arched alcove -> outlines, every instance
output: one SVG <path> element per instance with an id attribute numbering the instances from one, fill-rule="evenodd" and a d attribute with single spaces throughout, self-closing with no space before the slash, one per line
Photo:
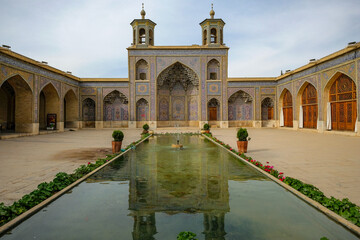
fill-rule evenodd
<path id="1" fill-rule="evenodd" d="M 111 128 L 116 127 L 127 127 L 128 125 L 128 100 L 126 96 L 122 93 L 116 90 L 115 90 L 105 96 L 103 101 L 104 113 L 104 127 L 109 127 Z"/>
<path id="2" fill-rule="evenodd" d="M 137 127 L 140 128 L 146 123 L 149 121 L 149 105 L 147 100 L 143 98 L 140 98 L 136 103 L 136 113 Z"/>
<path id="3" fill-rule="evenodd" d="M 143 58 L 136 63 L 136 80 L 147 80 L 148 78 L 148 64 Z"/>
<path id="4" fill-rule="evenodd" d="M 199 92 L 198 94 L 199 79 L 194 71 L 180 62 L 176 62 L 160 73 L 157 82 L 157 105 L 158 103 L 157 114 L 158 126 L 162 127 L 169 126 L 173 126 L 176 124 L 180 126 L 198 126 L 198 114 Z"/>
<path id="5" fill-rule="evenodd" d="M 220 102 L 215 98 L 211 98 L 213 99 L 210 99 L 207 105 L 208 109 L 208 120 L 209 122 L 214 121 L 220 121 Z"/>
<path id="6" fill-rule="evenodd" d="M 288 89 L 284 89 L 283 92 L 280 97 L 281 99 L 280 126 L 291 127 L 293 127 L 293 106 L 292 95 Z"/>
<path id="7" fill-rule="evenodd" d="M 332 130 L 347 131 L 354 131 L 356 122 L 357 114 L 357 103 L 356 86 L 354 81 L 348 76 L 342 73 L 338 72 L 332 77 L 326 86 L 324 92 L 324 97 L 328 99 L 326 102 L 326 107 L 323 109 L 326 111 L 325 118 L 327 122 L 327 128 Z"/>
<path id="8" fill-rule="evenodd" d="M 230 96 L 228 100 L 228 114 L 229 126 L 235 127 L 242 126 L 252 126 L 253 114 L 253 100 L 251 96 L 247 93 L 241 90 L 239 90 Z"/>
<path id="9" fill-rule="evenodd" d="M 75 94 L 73 90 L 70 90 L 65 94 L 64 99 L 64 127 L 67 128 L 78 128 L 79 112 L 79 104 L 78 99 Z"/>
<path id="10" fill-rule="evenodd" d="M 307 82 L 305 82 L 299 91 L 298 96 L 297 106 L 299 106 L 298 117 L 299 115 L 299 127 L 302 128 L 311 128 L 316 129 L 317 127 L 318 115 L 318 100 L 317 91 L 315 87 L 311 84 Z"/>
<path id="11" fill-rule="evenodd" d="M 27 82 L 19 75 L 16 75 L 9 78 L 2 83 L 0 90 L 0 121 L 1 127 L 3 131 L 8 131 L 23 132 L 30 133 L 34 131 L 32 126 L 33 122 L 33 94 L 31 89 Z"/>
<path id="12" fill-rule="evenodd" d="M 83 128 L 95 128 L 96 112 L 96 107 L 95 109 L 96 104 L 94 100 L 90 98 L 87 98 L 83 100 L 82 105 L 82 114 Z"/>
<path id="13" fill-rule="evenodd" d="M 49 129 L 59 129 L 59 124 L 57 124 L 61 121 L 60 116 L 60 98 L 57 91 L 53 85 L 52 83 L 49 83 L 41 90 L 39 100 L 40 111 L 39 112 L 39 128 L 40 130 Z"/>
<path id="14" fill-rule="evenodd" d="M 220 64 L 216 59 L 212 59 L 212 60 L 208 62 L 207 67 L 207 79 L 210 80 L 215 80 L 220 79 Z"/>

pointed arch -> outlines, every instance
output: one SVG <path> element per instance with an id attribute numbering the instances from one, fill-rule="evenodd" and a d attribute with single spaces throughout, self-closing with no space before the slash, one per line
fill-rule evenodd
<path id="1" fill-rule="evenodd" d="M 149 76 L 148 75 L 148 64 L 146 60 L 142 59 L 141 59 L 137 61 L 136 66 L 136 80 L 147 80 Z"/>
<path id="2" fill-rule="evenodd" d="M 207 79 L 210 80 L 215 80 L 220 79 L 220 64 L 218 60 L 214 59 L 211 59 L 207 64 Z"/>
<path id="3" fill-rule="evenodd" d="M 34 121 L 33 114 L 33 93 L 30 85 L 24 79 L 21 75 L 17 74 L 9 77 L 0 85 L 0 123 L 2 126 L 3 130 L 6 130 L 18 132 L 24 132 L 29 133 L 33 132 L 32 124 Z"/>
<path id="4" fill-rule="evenodd" d="M 25 79 L 21 74 L 15 73 L 17 74 L 13 74 L 7 77 L 1 82 L 0 83 L 0 88 L 5 82 L 9 82 L 8 80 L 12 80 L 10 82 L 13 82 L 11 83 L 15 84 L 14 81 L 18 81 L 20 83 L 21 81 L 21 84 L 24 84 L 28 87 L 25 87 L 31 91 L 32 94 L 33 92 L 32 87 Z"/>
<path id="5" fill-rule="evenodd" d="M 157 96 L 157 112 L 158 126 L 165 127 L 173 126 L 174 121 L 182 126 L 194 126 L 198 123 L 192 121 L 198 121 L 199 85 L 199 80 L 195 72 L 187 66 L 177 61 L 166 68 L 160 73 L 157 79 L 157 89 L 158 87 Z"/>
<path id="6" fill-rule="evenodd" d="M 149 119 L 149 105 L 147 100 L 143 98 L 140 98 L 136 103 L 136 117 L 137 121 L 141 122 L 148 121 Z"/>
<path id="7" fill-rule="evenodd" d="M 41 89 L 39 97 L 39 103 L 40 108 L 39 115 L 39 129 L 46 129 L 48 128 L 59 129 L 60 115 L 60 98 L 58 92 L 54 86 L 50 81 L 48 84 L 47 84 Z"/>
<path id="8" fill-rule="evenodd" d="M 267 97 L 263 99 L 261 103 L 261 120 L 264 121 L 270 120 L 274 120 L 274 100 L 272 98 L 268 97 Z"/>
<path id="9" fill-rule="evenodd" d="M 78 128 L 79 112 L 79 103 L 75 93 L 73 89 L 69 89 L 64 96 L 63 103 L 64 101 L 63 109 L 64 107 L 64 127 L 67 128 Z"/>
<path id="10" fill-rule="evenodd" d="M 168 84 L 171 89 L 177 82 L 180 82 L 181 84 L 184 88 L 186 90 L 189 84 L 190 85 L 191 84 L 198 87 L 199 85 L 199 79 L 197 75 L 194 70 L 193 70 L 185 64 L 180 62 L 181 61 L 177 61 L 166 68 L 158 75 L 157 82 L 158 87 Z"/>
<path id="11" fill-rule="evenodd" d="M 296 99 L 296 105 L 297 107 L 296 112 L 296 116 L 298 116 L 299 123 L 299 127 L 302 128 L 308 128 L 317 129 L 318 115 L 318 95 L 317 91 L 315 87 L 311 82 L 305 81 L 300 88 L 297 94 Z"/>
<path id="12" fill-rule="evenodd" d="M 208 121 L 219 121 L 220 119 L 220 102 L 216 98 L 212 98 L 208 101 L 207 105 L 208 109 Z"/>
<path id="13" fill-rule="evenodd" d="M 228 102 L 228 117 L 229 121 L 248 121 L 253 120 L 253 100 L 251 96 L 247 93 L 241 90 L 238 90 L 238 91 L 234 93 L 229 97 Z"/>
<path id="14" fill-rule="evenodd" d="M 280 119 L 280 126 L 291 127 L 293 127 L 293 104 L 292 95 L 290 91 L 286 88 L 284 88 L 280 96 L 280 100 L 279 103 L 281 107 L 280 108 L 280 115 L 279 113 Z"/>
<path id="15" fill-rule="evenodd" d="M 325 86 L 323 98 L 324 102 L 324 119 L 327 124 L 327 128 L 332 130 L 349 131 L 354 131 L 356 122 L 357 114 L 357 90 L 355 81 L 349 76 L 338 70 L 332 77 Z"/>
<path id="16" fill-rule="evenodd" d="M 104 127 L 122 127 L 127 126 L 128 116 L 128 100 L 126 96 L 118 90 L 114 90 L 105 96 L 103 101 L 104 115 L 103 117 L 104 121 Z M 125 122 L 122 121 L 127 121 Z"/>
<path id="17" fill-rule="evenodd" d="M 86 128 L 95 128 L 96 112 L 96 104 L 94 100 L 90 98 L 87 98 L 82 101 L 82 115 L 83 127 Z"/>

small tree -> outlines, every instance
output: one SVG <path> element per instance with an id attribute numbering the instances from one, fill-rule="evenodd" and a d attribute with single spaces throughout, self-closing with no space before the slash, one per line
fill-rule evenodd
<path id="1" fill-rule="evenodd" d="M 203 127 L 204 130 L 210 130 L 210 125 L 207 123 L 205 123 Z"/>
<path id="2" fill-rule="evenodd" d="M 115 142 L 121 142 L 123 140 L 124 136 L 123 132 L 119 130 L 114 130 L 112 136 L 113 137 Z"/>
<path id="3" fill-rule="evenodd" d="M 249 138 L 248 137 L 248 133 L 246 128 L 240 128 L 237 133 L 238 142 L 239 141 L 247 141 L 251 139 Z"/>

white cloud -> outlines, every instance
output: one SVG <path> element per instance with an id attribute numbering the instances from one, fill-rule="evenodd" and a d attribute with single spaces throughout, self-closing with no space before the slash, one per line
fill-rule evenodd
<path id="1" fill-rule="evenodd" d="M 4 10 L 0 16 L 0 28 L 1 44 L 11 45 L 14 51 L 40 61 L 45 59 L 51 65 L 65 71 L 69 70 L 79 77 L 127 77 L 127 49 L 132 39 L 132 32 L 129 23 L 135 18 L 140 18 L 141 1 L 119 0 L 95 0 L 59 1 L 37 0 L 32 1 L 22 0 L 0 0 L 0 4 Z M 223 18 L 226 23 L 224 31 L 224 39 L 229 48 L 229 76 L 278 76 L 281 70 L 292 69 L 305 65 L 310 58 L 319 58 L 345 47 L 348 41 L 360 41 L 360 13 L 358 9 L 358 0 L 349 0 L 287 1 L 283 0 L 273 1 L 264 0 L 240 1 L 214 1 L 214 9 L 218 18 Z M 155 30 L 155 45 L 183 45 L 200 44 L 201 40 L 200 22 L 209 16 L 210 2 L 204 0 L 198 1 L 185 0 L 181 1 L 154 0 L 145 2 L 145 9 L 149 18 L 158 24 Z"/>

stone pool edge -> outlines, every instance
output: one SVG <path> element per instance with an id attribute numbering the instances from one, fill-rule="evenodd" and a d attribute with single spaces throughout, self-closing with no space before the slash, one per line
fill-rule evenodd
<path id="1" fill-rule="evenodd" d="M 337 214 L 323 206 L 319 203 L 315 201 L 288 185 L 266 172 L 250 163 L 241 157 L 215 141 L 207 136 L 203 134 L 200 134 L 204 137 L 220 147 L 221 147 L 246 164 L 269 178 L 276 183 L 292 193 L 299 198 L 306 202 L 313 207 L 322 212 L 330 218 L 336 222 L 340 224 L 346 228 L 357 236 L 360 237 L 360 227 L 358 227 L 354 224 L 343 218 Z"/>
<path id="2" fill-rule="evenodd" d="M 100 166 L 96 169 L 79 179 L 60 191 L 56 193 L 42 202 L 25 212 L 7 223 L 0 227 L 0 237 L 4 235 L 5 233 L 18 225 L 39 211 L 44 207 L 54 201 L 61 196 L 82 182 L 95 173 L 103 168 L 123 155 L 133 149 L 129 148 L 127 150 L 123 152 L 111 159 L 111 160 Z M 154 135 L 152 134 L 151 134 L 145 138 L 140 140 L 135 146 L 137 146 Z"/>

